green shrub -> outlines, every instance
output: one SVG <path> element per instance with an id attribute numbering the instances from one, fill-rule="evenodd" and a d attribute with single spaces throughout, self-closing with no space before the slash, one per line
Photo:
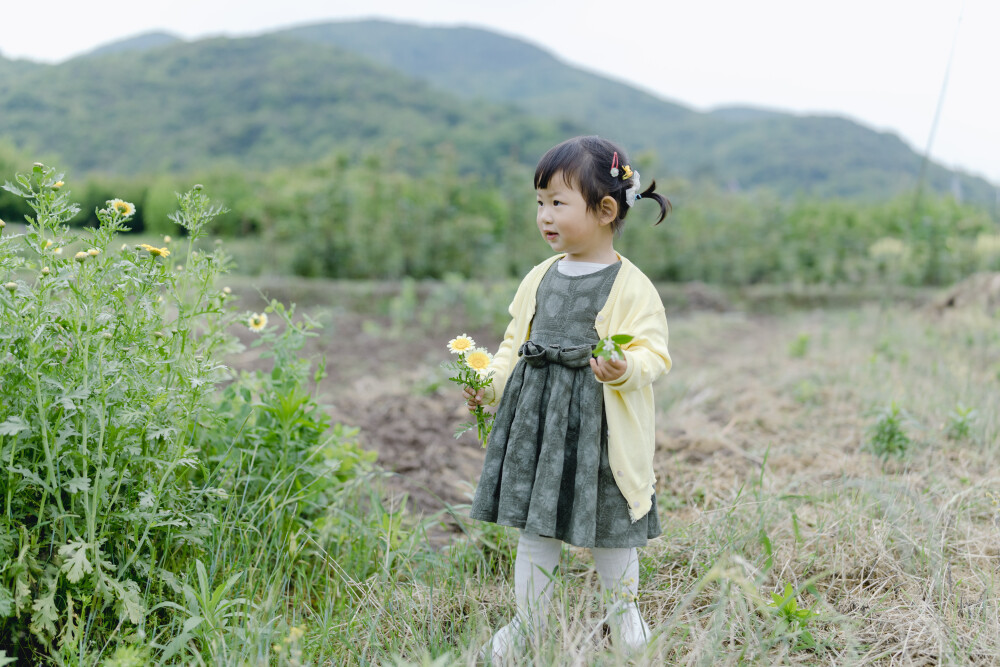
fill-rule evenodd
<path id="1" fill-rule="evenodd" d="M 217 648 L 223 626 L 204 626 L 189 614 L 200 592 L 222 591 L 222 599 L 209 599 L 218 611 L 228 598 L 245 615 L 233 569 L 205 570 L 206 549 L 236 532 L 248 537 L 245 548 L 256 553 L 267 525 L 283 545 L 329 502 L 332 488 L 357 474 L 357 465 L 371 459 L 344 429 L 332 428 L 306 384 L 323 374 L 295 355 L 313 322 L 295 323 L 292 310 L 273 302 L 268 309 L 285 327 L 262 327 L 256 344 L 274 359 L 274 370 L 234 377 L 221 359 L 242 347 L 228 329 L 248 317 L 231 307 L 215 279 L 230 266 L 226 254 L 217 246 L 209 253 L 193 250 L 207 223 L 221 212 L 197 187 L 178 197 L 179 211 L 170 218 L 187 233 L 187 248 L 115 245 L 135 210 L 130 203 L 112 199 L 96 213 L 101 225 L 75 236 L 66 223 L 77 213 L 59 173 L 38 163 L 30 173 L 3 187 L 26 201 L 34 213 L 24 235 L 0 234 L 0 407 L 0 650 L 27 662 L 94 663 L 104 657 L 119 661 L 152 648 L 166 656 L 204 650 L 213 661 L 226 661 Z"/>
<path id="2" fill-rule="evenodd" d="M 885 460 L 892 456 L 899 458 L 906 454 L 913 444 L 911 439 L 904 430 L 904 423 L 909 421 L 909 416 L 893 401 L 889 406 L 878 413 L 875 423 L 870 427 L 866 444 L 869 450 L 881 459 Z"/>

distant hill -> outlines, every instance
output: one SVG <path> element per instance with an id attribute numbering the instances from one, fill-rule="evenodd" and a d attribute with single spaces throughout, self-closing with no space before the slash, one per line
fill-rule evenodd
<path id="1" fill-rule="evenodd" d="M 704 113 L 641 91 L 627 85 L 565 64 L 550 54 L 526 42 L 474 28 L 436 28 L 381 21 L 327 23 L 290 29 L 279 34 L 342 47 L 423 79 L 462 97 L 513 103 L 533 113 L 549 117 L 565 117 L 583 124 L 589 131 L 618 139 L 634 149 L 654 151 L 664 169 L 689 177 L 707 177 L 730 186 L 746 188 L 765 186 L 787 195 L 800 192 L 817 195 L 880 198 L 915 186 L 922 158 L 895 134 L 878 132 L 850 120 L 836 116 L 795 115 L 757 109 L 731 108 Z M 932 165 L 928 172 L 928 186 L 941 192 L 951 192 L 958 184 L 967 199 L 988 203 L 995 201 L 995 186 L 980 178 Z"/>
<path id="2" fill-rule="evenodd" d="M 221 162 L 259 168 L 314 160 L 334 152 L 357 155 L 370 148 L 394 151 L 400 166 L 419 170 L 428 151 L 453 150 L 458 168 L 490 174 L 501 161 L 515 160 L 531 165 L 548 145 L 573 134 L 594 133 L 617 138 L 637 157 L 657 164 L 650 176 L 674 175 L 715 182 L 732 189 L 768 188 L 786 197 L 800 194 L 883 199 L 914 187 L 922 158 L 895 134 L 876 131 L 845 118 L 786 114 L 779 111 L 735 107 L 703 112 L 568 65 L 534 45 L 484 30 L 469 28 L 432 28 L 381 21 L 360 21 L 304 26 L 254 38 L 185 41 L 165 33 L 152 33 L 116 42 L 62 64 L 46 65 L 0 59 L 0 137 L 33 154 L 60 154 L 72 170 L 126 173 L 185 170 Z M 993 205 L 996 188 L 987 181 L 931 164 L 927 185 L 938 192 L 960 191 L 967 200 Z"/>
<path id="3" fill-rule="evenodd" d="M 185 41 L 178 36 L 163 32 L 151 32 L 104 45 L 93 50 L 84 56 L 98 56 L 112 53 L 131 52 L 141 52 Z"/>
<path id="4" fill-rule="evenodd" d="M 155 40 L 139 38 L 116 44 L 110 53 L 83 56 L 61 64 L 38 67 L 0 81 L 0 137 L 7 136 L 18 146 L 63 156 L 66 166 L 79 171 L 105 170 L 116 173 L 178 171 L 222 161 L 260 168 L 315 160 L 335 152 L 361 157 L 367 148 L 393 149 L 401 164 L 418 170 L 429 152 L 448 144 L 454 148 L 458 167 L 483 171 L 521 151 L 540 152 L 554 141 L 581 128 L 549 120 L 538 120 L 510 106 L 464 101 L 422 81 L 338 48 L 277 36 L 240 39 L 217 38 L 189 43 L 181 42 L 148 48 Z"/>

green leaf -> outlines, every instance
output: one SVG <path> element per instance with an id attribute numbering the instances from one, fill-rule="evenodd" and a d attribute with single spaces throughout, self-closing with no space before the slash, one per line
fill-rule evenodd
<path id="1" fill-rule="evenodd" d="M 31 632 L 40 638 L 45 638 L 45 634 L 50 638 L 55 636 L 56 632 L 56 628 L 55 624 L 58 618 L 58 611 L 55 604 L 55 590 L 51 588 L 46 596 L 36 599 L 32 606 L 33 612 L 30 627 Z"/>
<path id="2" fill-rule="evenodd" d="M 69 493 L 74 494 L 82 491 L 86 491 L 90 489 L 90 478 L 85 476 L 83 477 L 75 477 L 64 484 L 64 488 L 66 488 Z"/>
<path id="3" fill-rule="evenodd" d="M 14 599 L 9 590 L 4 586 L 0 585 L 0 617 L 11 617 L 14 613 Z"/>
<path id="4" fill-rule="evenodd" d="M 29 425 L 23 421 L 20 417 L 12 416 L 0 424 L 0 435 L 15 435 L 20 432 L 29 429 Z"/>
<path id="5" fill-rule="evenodd" d="M 619 334 L 611 336 L 611 340 L 618 345 L 623 345 L 630 342 L 635 338 L 631 335 L 625 334 Z"/>
<path id="6" fill-rule="evenodd" d="M 86 542 L 82 540 L 77 540 L 62 546 L 59 550 L 60 555 L 64 556 L 66 560 L 61 567 L 60 571 L 65 572 L 68 580 L 72 583 L 76 583 L 86 575 L 93 571 L 93 566 L 87 558 L 87 550 L 90 545 Z"/>
<path id="7" fill-rule="evenodd" d="M 134 580 L 127 580 L 123 584 L 111 578 L 111 584 L 118 596 L 118 601 L 116 608 L 119 614 L 119 618 L 128 620 L 135 625 L 142 623 L 146 616 L 146 610 L 141 599 L 139 585 Z"/>

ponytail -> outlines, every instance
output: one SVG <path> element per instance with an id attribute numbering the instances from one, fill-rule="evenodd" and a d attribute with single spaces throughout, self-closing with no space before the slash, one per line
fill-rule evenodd
<path id="1" fill-rule="evenodd" d="M 660 207 L 660 216 L 654 225 L 660 224 L 672 210 L 672 204 L 667 198 L 655 192 L 655 180 L 653 180 L 648 188 L 639 195 L 638 199 L 651 199 L 657 202 Z"/>

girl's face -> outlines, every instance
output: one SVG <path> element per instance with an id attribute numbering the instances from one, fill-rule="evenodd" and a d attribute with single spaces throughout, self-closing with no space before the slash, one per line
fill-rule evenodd
<path id="1" fill-rule="evenodd" d="M 537 210 L 536 221 L 542 236 L 554 251 L 566 253 L 566 259 L 573 261 L 585 261 L 601 263 L 612 263 L 618 260 L 613 248 L 613 233 L 610 223 L 614 216 L 605 212 L 588 210 L 583 194 L 577 189 L 565 181 L 562 173 L 558 172 L 551 177 L 547 188 L 537 189 Z"/>

